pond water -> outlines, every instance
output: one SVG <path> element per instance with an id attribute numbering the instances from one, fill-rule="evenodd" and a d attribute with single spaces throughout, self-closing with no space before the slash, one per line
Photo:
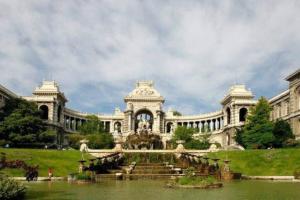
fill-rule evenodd
<path id="1" fill-rule="evenodd" d="M 272 200 L 276 199 L 281 200 L 290 199 L 288 200 L 300 199 L 300 183 L 286 182 L 258 181 L 237 181 L 225 183 L 223 188 L 219 189 L 211 189 L 207 190 L 195 189 L 170 189 L 164 187 L 166 181 L 150 180 L 136 180 L 134 181 L 108 181 L 92 184 L 72 184 L 65 182 L 44 182 L 26 183 L 28 190 L 26 199 L 45 200 L 126 200 L 138 199 L 147 200 L 154 199 L 161 200 L 168 199 L 176 200 L 185 199 L 183 200 L 207 199 L 211 200 L 218 199 L 224 199 L 233 200 L 237 199 L 241 200 L 252 199 Z"/>

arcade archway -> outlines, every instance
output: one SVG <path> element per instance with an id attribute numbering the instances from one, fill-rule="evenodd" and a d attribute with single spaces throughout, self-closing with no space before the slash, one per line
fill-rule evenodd
<path id="1" fill-rule="evenodd" d="M 148 129 L 149 127 L 152 131 L 153 123 L 153 116 L 152 112 L 146 109 L 143 109 L 136 112 L 135 117 L 135 130 L 134 128 L 135 132 L 136 132 L 139 126 L 139 122 L 148 122 Z M 147 127 L 142 127 L 145 128 Z"/>

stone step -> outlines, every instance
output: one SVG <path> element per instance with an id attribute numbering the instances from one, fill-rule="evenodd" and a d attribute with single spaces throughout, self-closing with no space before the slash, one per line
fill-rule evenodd
<path id="1" fill-rule="evenodd" d="M 163 163 L 137 163 L 136 167 L 137 166 L 165 166 L 165 164 Z"/>
<path id="2" fill-rule="evenodd" d="M 137 180 L 142 179 L 169 179 L 174 176 L 181 176 L 183 175 L 173 174 L 166 173 L 168 174 L 123 174 L 123 179 Z M 95 181 L 97 182 L 103 180 L 115 180 L 117 179 L 116 175 L 112 174 L 97 174 L 95 177 Z"/>
<path id="3" fill-rule="evenodd" d="M 169 170 L 162 170 L 148 171 L 138 171 L 134 170 L 133 169 L 132 174 L 171 174 L 173 173 Z"/>
<path id="4" fill-rule="evenodd" d="M 135 166 L 135 169 L 163 169 L 167 167 L 164 166 Z"/>

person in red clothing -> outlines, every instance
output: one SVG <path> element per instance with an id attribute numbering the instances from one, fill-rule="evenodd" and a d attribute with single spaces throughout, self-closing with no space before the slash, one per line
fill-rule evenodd
<path id="1" fill-rule="evenodd" d="M 52 176 L 53 178 L 53 173 L 52 168 L 49 168 L 48 171 L 48 177 L 51 181 Z"/>

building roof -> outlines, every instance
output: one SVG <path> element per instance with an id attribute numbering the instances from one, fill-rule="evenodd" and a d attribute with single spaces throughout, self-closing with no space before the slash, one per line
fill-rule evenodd
<path id="1" fill-rule="evenodd" d="M 60 96 L 66 101 L 67 101 L 66 96 L 65 98 L 64 93 L 60 92 L 59 85 L 54 81 L 43 81 L 41 86 L 36 87 L 36 88 L 33 93 L 35 95 L 44 94 L 48 95 L 49 94 L 56 94 Z"/>
<path id="2" fill-rule="evenodd" d="M 19 96 L 13 92 L 6 88 L 0 84 L 0 92 L 1 92 L 7 96 L 8 98 L 11 97 L 18 98 Z"/>
<path id="3" fill-rule="evenodd" d="M 141 99 L 146 100 L 144 99 L 153 100 L 157 100 L 164 101 L 164 99 L 161 95 L 154 87 L 154 85 L 153 81 L 138 81 L 136 84 L 136 88 L 125 97 L 125 101 L 128 100 L 137 100 Z"/>
<path id="4" fill-rule="evenodd" d="M 246 97 L 250 99 L 254 97 L 254 96 L 250 90 L 247 90 L 245 85 L 233 85 L 229 90 L 227 94 L 224 98 L 221 103 L 223 104 L 229 99 L 233 97 Z"/>
<path id="5" fill-rule="evenodd" d="M 291 81 L 292 79 L 300 74 L 300 69 L 297 70 L 285 78 L 286 81 Z"/>

